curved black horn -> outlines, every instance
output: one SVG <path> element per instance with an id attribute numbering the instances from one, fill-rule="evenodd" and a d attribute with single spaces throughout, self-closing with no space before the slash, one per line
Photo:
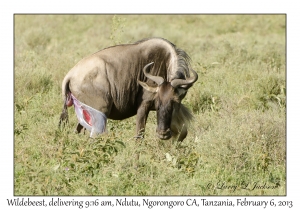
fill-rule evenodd
<path id="1" fill-rule="evenodd" d="M 196 82 L 198 78 L 198 74 L 192 69 L 190 69 L 193 74 L 193 77 L 192 77 L 185 79 L 175 79 L 171 81 L 171 86 L 173 86 L 175 88 L 181 85 L 187 85 L 187 86 L 191 85 L 195 82 Z"/>
<path id="2" fill-rule="evenodd" d="M 155 62 L 152 62 L 148 64 L 143 68 L 143 72 L 145 76 L 153 81 L 159 85 L 161 85 L 164 81 L 164 79 L 162 77 L 158 76 L 154 76 L 149 73 L 146 72 L 147 68 Z"/>

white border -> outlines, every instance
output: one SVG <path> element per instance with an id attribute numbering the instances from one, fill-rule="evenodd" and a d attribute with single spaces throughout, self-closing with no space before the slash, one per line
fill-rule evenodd
<path id="1" fill-rule="evenodd" d="M 13 106 L 13 43 L 13 15 L 16 13 L 109 13 L 170 13 L 174 14 L 181 13 L 236 13 L 240 14 L 245 13 L 278 13 L 287 14 L 287 121 L 287 196 L 279 197 L 274 198 L 278 200 L 293 200 L 295 210 L 299 205 L 299 201 L 296 197 L 300 188 L 299 181 L 299 132 L 299 122 L 298 124 L 300 106 L 299 101 L 299 93 L 300 89 L 299 76 L 299 27 L 300 17 L 297 5 L 287 1 L 256 1 L 258 0 L 246 1 L 235 0 L 233 1 L 192 1 L 188 0 L 180 1 L 161 1 L 154 0 L 142 2 L 140 1 L 104 1 L 70 1 L 23 1 L 5 0 L 1 2 L 0 15 L 0 27 L 1 25 L 0 39 L 1 79 L 0 85 L 1 105 L 1 120 L 0 125 L 2 133 L 0 140 L 0 164 L 1 168 L 0 195 L 0 206 L 7 206 L 6 198 L 13 198 Z M 272 197 L 249 197 L 253 200 L 268 199 Z M 160 199 L 170 200 L 174 197 L 156 197 Z M 82 200 L 90 200 L 95 198 L 81 197 Z M 217 197 L 208 197 L 208 199 L 220 199 Z M 221 200 L 226 200 L 226 197 L 220 197 Z M 115 200 L 115 198 L 107 197 L 107 199 Z M 140 196 L 135 199 L 142 199 Z M 221 209 L 228 209 L 225 206 Z M 178 196 L 174 199 L 180 199 Z M 232 199 L 235 197 L 227 197 Z"/>

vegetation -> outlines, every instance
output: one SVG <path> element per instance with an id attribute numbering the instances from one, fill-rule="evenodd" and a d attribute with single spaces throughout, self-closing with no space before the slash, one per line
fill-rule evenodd
<path id="1" fill-rule="evenodd" d="M 286 15 L 95 15 L 15 15 L 14 81 L 14 195 L 286 195 L 286 62 L 285 47 Z M 146 37 L 164 37 L 186 51 L 192 59 L 192 67 L 199 73 L 199 79 L 189 91 L 183 102 L 193 111 L 195 119 L 186 138 L 180 146 L 174 140 L 162 141 L 155 137 L 156 120 L 154 112 L 150 114 L 146 128 L 145 140 L 135 142 L 135 117 L 120 121 L 108 120 L 108 133 L 94 139 L 89 139 L 87 134 L 75 134 L 74 130 L 77 122 L 73 107 L 69 109 L 70 123 L 62 130 L 58 129 L 58 123 L 63 103 L 61 93 L 61 83 L 66 73 L 82 58 L 106 47 L 121 43 L 131 43 Z M 253 189 L 255 185 L 263 187 Z M 238 186 L 235 190 L 229 186 Z"/>

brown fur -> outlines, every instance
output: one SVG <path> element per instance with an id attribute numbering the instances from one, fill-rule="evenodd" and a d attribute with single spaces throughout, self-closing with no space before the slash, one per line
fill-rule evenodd
<path id="1" fill-rule="evenodd" d="M 120 45 L 106 48 L 87 57 L 78 62 L 67 74 L 64 79 L 62 85 L 62 92 L 64 100 L 64 105 L 59 124 L 68 120 L 67 108 L 66 103 L 69 104 L 67 95 L 71 93 L 81 102 L 102 112 L 110 119 L 121 120 L 137 114 L 137 120 L 136 124 L 137 136 L 141 136 L 144 131 L 149 111 L 156 110 L 156 104 L 157 94 L 149 91 L 142 87 L 141 83 L 148 87 L 157 87 L 156 83 L 144 75 L 143 70 L 144 66 L 152 62 L 154 63 L 150 69 L 149 74 L 161 77 L 168 85 L 175 79 L 186 80 L 190 75 L 190 58 L 186 53 L 167 40 L 160 38 L 143 39 L 133 44 Z M 185 108 L 180 107 L 178 114 L 170 114 L 170 118 L 173 118 L 172 123 L 174 129 L 173 133 L 177 133 L 184 127 L 185 130 L 191 115 Z M 162 98 L 167 104 L 169 100 L 177 104 L 183 99 L 188 88 L 192 86 L 192 82 L 190 84 L 174 89 L 170 92 L 166 92 L 167 89 L 161 91 Z M 186 120 L 184 114 L 187 114 Z M 142 81 L 139 85 L 138 81 Z"/>

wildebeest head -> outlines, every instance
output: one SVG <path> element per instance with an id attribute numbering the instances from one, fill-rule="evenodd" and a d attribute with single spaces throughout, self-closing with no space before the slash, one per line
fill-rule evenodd
<path id="1" fill-rule="evenodd" d="M 139 84 L 145 89 L 150 92 L 155 93 L 155 106 L 157 114 L 157 130 L 156 128 L 157 135 L 160 139 L 165 140 L 171 138 L 172 134 L 170 129 L 171 125 L 172 117 L 174 111 L 176 115 L 176 111 L 180 108 L 181 99 L 182 100 L 186 94 L 187 90 L 193 85 L 193 83 L 197 81 L 198 77 L 197 73 L 194 70 L 190 69 L 193 74 L 193 76 L 189 78 L 185 79 L 174 79 L 170 82 L 166 81 L 162 77 L 158 76 L 154 76 L 147 72 L 148 67 L 154 63 L 152 62 L 143 67 L 143 72 L 145 76 L 156 83 L 157 85 L 156 87 L 152 87 L 143 82 L 138 80 Z"/>

